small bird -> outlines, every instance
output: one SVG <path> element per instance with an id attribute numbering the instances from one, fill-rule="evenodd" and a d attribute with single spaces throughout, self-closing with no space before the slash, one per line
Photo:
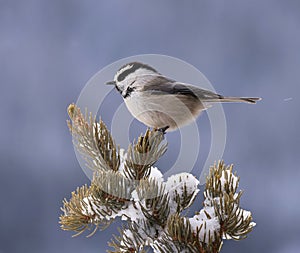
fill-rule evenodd
<path id="1" fill-rule="evenodd" d="M 228 97 L 220 95 L 208 90 L 202 89 L 193 85 L 175 81 L 161 74 L 154 68 L 146 64 L 138 62 L 131 62 L 121 67 L 114 76 L 114 80 L 105 84 L 114 85 L 117 90 L 122 96 L 128 109 L 133 116 L 147 126 L 163 132 L 175 130 L 194 121 L 200 114 L 203 111 L 210 107 L 212 103 L 227 102 L 244 102 L 254 104 L 261 98 L 255 97 Z"/>

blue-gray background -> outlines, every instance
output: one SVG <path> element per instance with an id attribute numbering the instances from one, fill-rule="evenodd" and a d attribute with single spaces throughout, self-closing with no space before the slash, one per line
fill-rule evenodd
<path id="1" fill-rule="evenodd" d="M 300 28 L 300 2 L 296 0 L 277 1 L 265 0 L 242 1 L 238 0 L 182 1 L 100 1 L 96 0 L 10 1 L 0 0 L 0 117 L 1 121 L 0 144 L 0 249 L 0 253 L 29 252 L 104 252 L 111 233 L 117 233 L 116 227 L 87 239 L 83 236 L 71 239 L 71 233 L 59 230 L 58 219 L 62 199 L 78 186 L 88 182 L 75 157 L 70 137 L 65 123 L 67 105 L 76 99 L 87 80 L 101 68 L 121 58 L 141 53 L 160 53 L 180 58 L 192 64 L 203 72 L 219 92 L 232 95 L 262 96 L 263 100 L 257 106 L 224 105 L 228 125 L 227 143 L 224 158 L 226 162 L 235 164 L 241 179 L 241 188 L 246 191 L 242 199 L 242 206 L 252 211 L 257 226 L 246 241 L 226 241 L 221 252 L 265 252 L 286 253 L 299 252 L 300 242 L 299 163 L 299 131 Z M 116 102 L 121 102 L 116 94 Z"/>

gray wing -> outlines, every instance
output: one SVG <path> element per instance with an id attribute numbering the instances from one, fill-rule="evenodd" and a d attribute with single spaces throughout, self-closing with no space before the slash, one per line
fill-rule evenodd
<path id="1" fill-rule="evenodd" d="M 177 82 L 171 79 L 161 76 L 159 76 L 152 80 L 148 83 L 144 85 L 143 90 L 143 91 L 147 91 L 151 92 L 151 94 L 163 95 L 170 94 L 176 94 L 191 97 L 202 100 L 221 99 L 224 97 L 208 90 L 203 89 L 199 88 L 196 86 L 188 84 Z"/>
<path id="2" fill-rule="evenodd" d="M 232 97 L 224 96 L 220 95 L 208 90 L 200 88 L 196 86 L 184 83 L 177 82 L 171 79 L 169 79 L 163 76 L 157 76 L 148 82 L 143 86 L 142 91 L 150 92 L 151 94 L 162 95 L 171 94 L 175 94 L 179 95 L 184 99 L 188 98 L 189 99 L 196 99 L 202 102 L 244 102 L 254 104 L 262 98 L 256 97 Z"/>

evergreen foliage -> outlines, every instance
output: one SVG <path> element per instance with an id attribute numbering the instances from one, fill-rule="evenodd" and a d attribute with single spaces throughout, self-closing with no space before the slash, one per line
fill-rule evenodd
<path id="1" fill-rule="evenodd" d="M 75 232 L 75 236 L 89 230 L 91 236 L 99 229 L 103 230 L 110 225 L 112 221 L 118 217 L 127 222 L 119 230 L 120 236 L 115 236 L 109 244 L 114 249 L 108 252 L 147 252 L 147 248 L 151 247 L 154 252 L 169 253 L 177 252 L 206 253 L 210 252 L 215 253 L 220 252 L 224 239 L 243 240 L 255 225 L 250 212 L 240 208 L 240 200 L 242 192 L 238 190 L 239 179 L 232 171 L 232 166 L 226 166 L 223 161 L 213 165 L 207 178 L 204 194 L 203 208 L 192 217 L 187 217 L 183 214 L 193 203 L 199 191 L 199 181 L 192 175 L 188 173 L 181 173 L 170 177 L 165 181 L 157 168 L 153 167 L 156 161 L 165 153 L 167 146 L 162 132 L 147 130 L 145 134 L 139 137 L 137 141 L 129 145 L 126 154 L 116 144 L 104 123 L 100 119 L 97 123 L 95 117 L 87 114 L 83 115 L 78 107 L 73 104 L 67 109 L 71 120 L 68 123 L 74 143 L 84 158 L 88 167 L 93 170 L 93 180 L 89 186 L 85 185 L 72 192 L 70 200 L 63 200 L 62 214 L 60 218 L 61 229 Z"/>

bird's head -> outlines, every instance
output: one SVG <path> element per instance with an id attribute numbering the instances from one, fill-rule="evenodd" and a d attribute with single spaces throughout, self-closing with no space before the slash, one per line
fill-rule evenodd
<path id="1" fill-rule="evenodd" d="M 155 70 L 155 69 L 148 65 L 138 62 L 132 62 L 124 65 L 118 70 L 114 77 L 113 81 L 110 81 L 105 84 L 111 85 L 115 85 L 116 88 L 122 95 L 124 98 L 128 93 L 128 89 L 132 90 L 144 85 L 149 79 L 154 77 L 152 76 L 156 76 L 160 74 Z"/>

